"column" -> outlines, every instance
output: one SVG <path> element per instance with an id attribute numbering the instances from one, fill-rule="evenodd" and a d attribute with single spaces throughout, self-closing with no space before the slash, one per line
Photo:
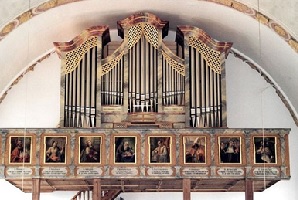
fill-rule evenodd
<path id="1" fill-rule="evenodd" d="M 189 179 L 183 179 L 183 186 L 182 184 L 183 190 L 183 200 L 189 200 L 191 199 L 190 194 L 191 194 L 190 190 L 191 184 L 191 180 Z"/>
<path id="2" fill-rule="evenodd" d="M 254 198 L 254 194 L 253 181 L 251 180 L 246 179 L 245 182 L 245 200 L 253 200 Z"/>
<path id="3" fill-rule="evenodd" d="M 94 179 L 93 182 L 93 200 L 101 200 L 101 179 Z"/>
<path id="4" fill-rule="evenodd" d="M 40 179 L 38 178 L 33 178 L 32 181 L 32 200 L 39 200 L 40 198 Z"/>

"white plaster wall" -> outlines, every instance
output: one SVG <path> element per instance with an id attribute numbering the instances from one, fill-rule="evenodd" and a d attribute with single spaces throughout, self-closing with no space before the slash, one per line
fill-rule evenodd
<path id="1" fill-rule="evenodd" d="M 55 127 L 59 124 L 60 106 L 60 63 L 61 63 L 56 54 L 50 55 L 52 56 L 36 66 L 33 72 L 29 72 L 22 80 L 9 91 L 5 99 L 0 106 L 0 127 L 10 128 L 19 127 Z"/>
<path id="2" fill-rule="evenodd" d="M 298 166 L 298 159 L 294 152 L 298 152 L 298 146 L 295 144 L 298 139 L 298 129 L 295 125 L 287 110 L 271 86 L 264 81 L 256 71 L 252 70 L 249 66 L 233 56 L 229 55 L 226 65 L 227 71 L 227 85 L 228 127 L 231 128 L 292 128 L 289 139 L 290 143 L 291 179 L 287 180 L 281 181 L 267 189 L 261 193 L 255 193 L 255 200 L 271 199 L 272 200 L 296 200 L 298 197 L 296 190 L 297 186 L 298 173 L 296 169 Z M 34 71 L 25 76 L 8 94 L 4 101 L 0 105 L 0 128 L 25 127 L 56 127 L 59 120 L 59 93 L 60 61 L 55 53 L 50 58 L 37 65 Z M 139 199 L 146 200 L 152 199 L 159 200 L 165 199 L 178 200 L 182 200 L 182 193 L 123 193 L 119 195 L 126 200 L 135 200 Z M 209 200 L 217 199 L 226 200 L 235 200 L 244 199 L 244 193 L 191 193 L 192 200 L 200 199 Z M 1 179 L 0 184 L 0 194 L 13 192 L 15 199 L 19 199 L 28 200 L 32 199 L 31 194 L 25 194 L 8 183 Z M 77 192 L 60 193 L 62 192 L 49 193 L 41 194 L 41 200 L 63 199 L 68 200 Z"/>

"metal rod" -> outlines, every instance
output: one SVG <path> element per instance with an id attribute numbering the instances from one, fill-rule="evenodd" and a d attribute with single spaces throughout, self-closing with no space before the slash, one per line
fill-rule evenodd
<path id="1" fill-rule="evenodd" d="M 73 121 L 73 115 L 74 109 L 73 111 L 74 101 L 73 103 L 74 95 L 74 80 L 73 82 L 74 77 L 74 73 L 73 71 L 69 74 L 71 74 L 71 80 L 70 85 L 71 83 L 70 90 L 70 106 L 71 110 L 70 115 L 70 126 L 72 127 L 74 126 Z"/>
<path id="2" fill-rule="evenodd" d="M 81 112 L 82 102 L 82 98 L 81 100 L 82 96 L 82 64 L 83 64 L 81 59 L 80 63 L 79 76 L 79 98 L 78 96 L 79 100 L 79 127 L 82 127 Z"/>
<path id="3" fill-rule="evenodd" d="M 220 107 L 219 112 L 220 112 L 219 115 L 219 126 L 222 127 L 222 98 L 221 94 L 222 96 L 221 91 L 221 74 L 218 75 L 219 79 L 218 81 L 219 83 L 218 87 L 219 91 L 219 109 Z"/>
<path id="4" fill-rule="evenodd" d="M 86 104 L 87 100 L 87 83 L 86 85 L 87 79 L 87 54 L 85 54 L 84 59 L 84 113 L 83 118 L 84 116 L 84 122 L 86 119 L 86 110 L 87 102 Z"/>
<path id="5" fill-rule="evenodd" d="M 78 81 L 77 83 L 78 77 L 78 68 L 76 68 L 74 72 L 75 74 L 75 82 L 74 86 L 75 84 L 74 90 L 75 94 L 74 92 L 74 101 L 75 99 L 74 108 L 74 114 L 75 112 L 74 121 L 74 127 L 77 127 L 77 119 L 78 121 L 77 116 L 78 118 L 77 113 L 78 113 L 77 109 L 77 105 L 78 91 L 78 86 L 77 88 Z"/>
<path id="6" fill-rule="evenodd" d="M 95 52 L 94 61 L 95 65 L 94 76 L 95 83 L 93 84 L 95 85 L 94 90 L 94 110 L 95 108 L 94 113 L 94 127 L 96 127 L 96 121 L 97 111 L 96 107 L 97 103 L 97 66 L 98 68 L 97 63 L 97 46 L 95 46 Z M 88 191 L 88 195 L 89 196 L 89 193 Z M 88 197 L 88 199 L 90 198 Z M 108 49 L 108 46 L 107 47 Z"/>
<path id="7" fill-rule="evenodd" d="M 70 96 L 69 98 L 70 88 L 69 90 L 70 82 L 70 73 L 66 74 L 68 75 L 65 75 L 66 88 L 65 91 L 66 89 L 65 96 L 65 112 L 66 114 L 64 119 L 65 119 L 64 123 L 65 127 L 68 127 L 69 125 L 69 104 Z"/>
<path id="8" fill-rule="evenodd" d="M 90 54 L 89 57 L 89 66 L 90 70 L 89 73 L 90 71 L 89 90 L 89 113 L 90 127 L 94 126 L 93 125 L 92 122 L 91 111 L 92 106 L 93 108 L 92 103 L 92 84 L 93 86 L 92 82 L 93 84 L 92 72 L 93 68 L 92 65 L 93 67 L 92 62 L 92 54 L 93 50 L 91 47 L 89 54 Z"/>
<path id="9" fill-rule="evenodd" d="M 165 101 L 166 95 L 166 86 L 165 88 L 166 83 L 166 79 L 165 66 L 166 61 L 163 55 L 162 58 L 162 75 L 163 73 L 162 80 L 162 87 L 163 101 L 163 105 L 166 105 L 166 99 Z"/>

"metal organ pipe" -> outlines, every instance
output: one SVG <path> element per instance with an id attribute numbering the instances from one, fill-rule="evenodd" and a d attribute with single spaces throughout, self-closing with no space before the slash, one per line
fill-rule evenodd
<path id="1" fill-rule="evenodd" d="M 183 75 L 177 71 L 178 70 L 174 68 L 173 63 L 177 62 L 171 56 L 166 53 L 168 52 L 163 52 L 162 61 L 162 72 L 163 76 L 162 77 L 162 83 L 163 105 L 166 106 L 177 105 L 179 106 L 184 105 L 184 79 L 185 81 L 184 75 Z M 166 51 L 170 51 L 167 48 Z"/>
<path id="2" fill-rule="evenodd" d="M 95 118 L 96 114 L 95 110 L 96 100 L 96 80 L 97 68 L 96 60 L 97 48 L 93 47 L 87 52 L 79 62 L 79 66 L 70 72 L 65 75 L 65 97 L 64 101 L 65 105 L 64 112 L 64 127 L 95 127 Z"/>
<path id="3" fill-rule="evenodd" d="M 157 107 L 156 103 L 157 101 L 157 82 L 156 78 L 157 74 L 157 57 L 158 53 L 156 49 L 147 41 L 145 36 L 141 36 L 138 42 L 132 47 L 128 50 L 128 54 L 129 63 L 128 67 L 129 75 L 129 92 L 128 96 L 129 98 L 129 112 L 157 112 Z"/>
<path id="4" fill-rule="evenodd" d="M 221 96 L 221 79 L 220 74 L 215 72 L 207 63 L 203 55 L 194 48 L 194 47 L 189 46 L 190 53 L 190 57 L 189 61 L 190 69 L 190 111 L 191 123 L 190 121 L 192 127 L 219 127 L 222 125 Z"/>

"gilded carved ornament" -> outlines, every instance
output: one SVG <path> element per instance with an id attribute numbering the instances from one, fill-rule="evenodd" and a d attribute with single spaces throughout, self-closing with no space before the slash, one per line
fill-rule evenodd
<path id="1" fill-rule="evenodd" d="M 11 22 L 5 26 L 2 30 L 0 35 L 5 35 L 11 32 L 17 25 L 18 24 L 14 21 L 12 22 Z"/>
<path id="2" fill-rule="evenodd" d="M 282 37 L 286 39 L 288 35 L 289 34 L 285 31 L 286 30 L 281 27 L 282 26 L 277 25 L 275 26 L 273 26 L 273 28 L 275 31 L 277 33 Z"/>
<path id="3" fill-rule="evenodd" d="M 122 58 L 124 54 L 124 50 L 122 50 L 118 55 L 113 58 L 111 58 L 111 56 L 108 57 L 109 61 L 102 65 L 102 68 L 101 75 L 107 74 L 110 71 L 117 65 Z"/>
<path id="4" fill-rule="evenodd" d="M 241 12 L 246 13 L 248 12 L 246 11 L 250 11 L 250 8 L 243 4 L 235 1 L 231 2 L 231 7 L 232 7 Z"/>
<path id="5" fill-rule="evenodd" d="M 162 54 L 169 65 L 174 70 L 178 73 L 182 75 L 183 76 L 185 76 L 185 65 L 181 62 L 179 62 L 175 60 L 164 51 L 162 51 Z"/>
<path id="6" fill-rule="evenodd" d="M 292 39 L 291 38 L 288 42 L 291 47 L 298 53 L 298 42 Z"/>
<path id="7" fill-rule="evenodd" d="M 206 61 L 208 66 L 215 72 L 219 74 L 221 73 L 221 59 L 220 52 L 212 49 L 209 47 L 207 45 L 196 38 L 194 37 L 189 37 L 189 46 L 191 46 L 197 50 L 203 57 Z"/>
<path id="8" fill-rule="evenodd" d="M 216 3 L 222 4 L 230 7 L 230 5 L 231 7 L 234 1 L 228 0 L 210 0 Z"/>
<path id="9" fill-rule="evenodd" d="M 75 49 L 71 51 L 66 53 L 64 63 L 62 64 L 64 73 L 66 74 L 71 72 L 77 68 L 79 64 L 81 59 L 83 58 L 85 53 L 86 53 L 92 48 L 96 46 L 97 46 L 97 37 L 93 36 L 86 41 L 78 47 Z"/>
<path id="10" fill-rule="evenodd" d="M 129 28 L 128 33 L 128 47 L 129 49 L 133 47 L 141 38 L 142 36 L 146 36 L 145 37 L 150 44 L 155 48 L 158 48 L 158 30 L 153 26 L 147 23 L 145 23 L 141 22 Z"/>
<path id="11" fill-rule="evenodd" d="M 55 7 L 58 5 L 58 0 L 50 0 L 52 1 L 45 2 L 38 6 L 36 9 L 37 12 L 43 12 Z"/>
<path id="12" fill-rule="evenodd" d="M 260 22 L 265 25 L 268 25 L 269 21 L 269 19 L 264 15 L 260 13 L 257 13 L 256 15 L 256 19 Z"/>
<path id="13" fill-rule="evenodd" d="M 31 10 L 25 12 L 21 15 L 20 15 L 19 19 L 19 23 L 21 24 L 27 21 L 33 17 Z"/>

